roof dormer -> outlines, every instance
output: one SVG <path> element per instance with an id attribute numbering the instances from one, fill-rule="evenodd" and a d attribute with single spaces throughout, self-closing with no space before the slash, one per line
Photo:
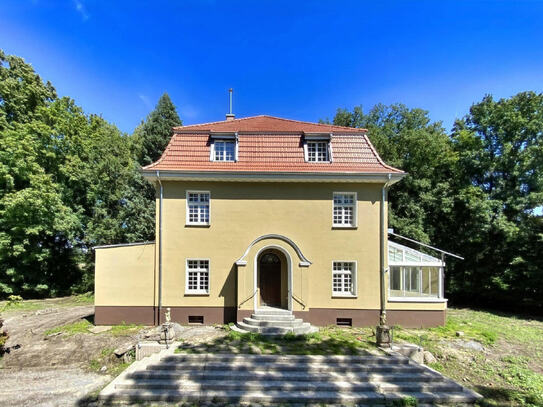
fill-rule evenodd
<path id="1" fill-rule="evenodd" d="M 238 132 L 212 132 L 210 135 L 210 161 L 223 162 L 236 162 L 238 159 Z"/>
<path id="2" fill-rule="evenodd" d="M 304 148 L 304 158 L 306 162 L 315 163 L 328 163 L 332 162 L 332 154 L 331 143 L 332 133 L 304 133 L 304 140 L 303 144 Z"/>

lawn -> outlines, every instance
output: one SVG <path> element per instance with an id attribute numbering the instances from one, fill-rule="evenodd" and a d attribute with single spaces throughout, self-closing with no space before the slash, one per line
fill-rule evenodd
<path id="1" fill-rule="evenodd" d="M 437 370 L 483 395 L 485 399 L 481 406 L 543 406 L 543 321 L 529 318 L 523 318 L 512 315 L 464 309 L 450 309 L 448 313 L 447 324 L 442 327 L 427 329 L 395 329 L 395 339 L 418 344 L 433 353 L 438 360 L 430 366 Z M 483 349 L 476 349 L 478 344 L 482 345 Z M 457 336 L 457 332 L 462 332 L 463 336 Z"/>
<path id="2" fill-rule="evenodd" d="M 226 336 L 210 341 L 194 344 L 187 341 L 178 348 L 177 353 L 238 353 L 261 354 L 293 354 L 297 355 L 312 354 L 326 355 L 341 354 L 357 355 L 371 353 L 377 354 L 381 353 L 371 339 L 373 333 L 370 328 L 341 328 L 333 326 L 321 328 L 319 332 L 307 335 L 296 336 L 292 334 L 281 336 L 265 336 L 253 333 L 249 334 L 241 334 L 231 329 L 229 325 L 223 327 L 227 333 Z"/>
<path id="3" fill-rule="evenodd" d="M 0 301 L 0 313 L 6 316 L 16 312 L 24 312 L 41 310 L 51 308 L 68 307 L 72 307 L 80 305 L 90 305 L 94 303 L 94 295 L 90 293 L 83 294 L 66 297 L 48 299 L 26 300 L 4 301 Z"/>

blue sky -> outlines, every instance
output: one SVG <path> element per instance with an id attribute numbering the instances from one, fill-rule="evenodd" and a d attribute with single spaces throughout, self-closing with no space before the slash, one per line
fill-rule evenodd
<path id="1" fill-rule="evenodd" d="M 60 95 L 70 96 L 89 113 L 99 113 L 128 133 L 149 113 L 164 90 L 170 94 L 185 124 L 222 120 L 228 108 L 228 88 L 234 87 L 234 111 L 238 117 L 265 114 L 310 121 L 333 116 L 336 108 L 362 105 L 367 109 L 375 104 L 400 102 L 429 110 L 432 120 L 441 120 L 448 131 L 456 117 L 462 117 L 472 104 L 489 92 L 496 97 L 507 97 L 524 90 L 543 92 L 543 1 L 298 1 L 180 1 L 15 0 L 3 0 L 0 4 L 0 45 L 7 53 L 22 56 L 46 79 L 52 82 Z"/>

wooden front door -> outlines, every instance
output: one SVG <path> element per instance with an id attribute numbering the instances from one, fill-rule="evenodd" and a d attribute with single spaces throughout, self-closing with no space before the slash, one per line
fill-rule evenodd
<path id="1" fill-rule="evenodd" d="M 273 253 L 264 253 L 261 257 L 259 263 L 260 285 L 261 301 L 261 305 L 281 307 L 281 262 L 278 256 Z"/>

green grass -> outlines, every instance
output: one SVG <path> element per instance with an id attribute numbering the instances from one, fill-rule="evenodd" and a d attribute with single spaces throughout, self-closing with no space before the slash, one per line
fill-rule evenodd
<path id="1" fill-rule="evenodd" d="M 142 325 L 130 324 L 120 323 L 122 324 L 112 326 L 111 330 L 107 331 L 107 333 L 113 336 L 124 336 L 136 333 L 141 329 L 144 327 Z"/>
<path id="2" fill-rule="evenodd" d="M 89 292 L 89 293 L 65 297 L 43 300 L 33 300 L 11 301 L 0 301 L 0 312 L 4 313 L 23 312 L 36 311 L 38 310 L 51 308 L 70 307 L 84 305 L 89 305 L 94 303 L 94 294 Z"/>
<path id="3" fill-rule="evenodd" d="M 98 355 L 94 358 L 90 360 L 88 365 L 89 369 L 95 372 L 99 372 L 104 365 L 107 368 L 106 373 L 115 377 L 117 376 L 129 366 L 130 366 L 131 362 L 127 362 L 122 359 L 117 357 L 114 353 L 114 349 L 107 347 L 102 349 Z M 133 350 L 130 354 L 132 361 L 135 355 Z"/>
<path id="4" fill-rule="evenodd" d="M 318 333 L 297 336 L 292 334 L 276 337 L 265 336 L 254 333 L 242 334 L 233 330 L 228 326 L 224 326 L 228 333 L 226 336 L 214 341 L 193 346 L 186 345 L 179 348 L 175 352 L 196 353 L 231 352 L 246 353 L 281 354 L 295 354 L 299 355 L 310 354 L 320 354 L 324 355 L 335 354 L 365 354 L 368 349 L 376 350 L 375 346 L 369 338 L 372 333 L 370 329 L 364 328 L 348 328 L 330 327 L 322 328 Z"/>
<path id="5" fill-rule="evenodd" d="M 395 340 L 410 342 L 421 346 L 433 353 L 437 360 L 431 367 L 482 394 L 485 399 L 480 406 L 524 406 L 528 407 L 543 406 L 543 321 L 504 314 L 464 309 L 449 309 L 446 326 L 427 329 L 407 329 L 395 328 L 394 333 Z M 464 348 L 458 345 L 466 341 L 478 341 L 485 347 L 485 352 Z M 464 336 L 456 337 L 456 331 L 464 331 Z"/>
<path id="6" fill-rule="evenodd" d="M 68 324 L 56 327 L 48 330 L 44 332 L 45 337 L 46 336 L 57 333 L 61 333 L 68 336 L 72 336 L 76 334 L 88 333 L 88 329 L 93 326 L 88 320 L 84 319 Z"/>

